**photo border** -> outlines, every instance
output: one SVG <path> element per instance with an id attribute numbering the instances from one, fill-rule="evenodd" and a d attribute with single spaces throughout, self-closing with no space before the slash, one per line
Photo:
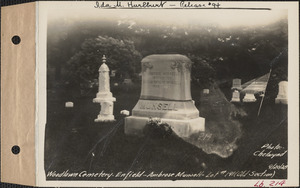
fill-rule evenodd
<path id="1" fill-rule="evenodd" d="M 54 8 L 57 9 L 62 9 L 66 7 L 70 8 L 91 9 L 95 6 L 95 1 L 91 2 L 37 2 L 36 10 L 38 15 L 37 24 L 38 25 L 36 39 L 37 42 L 36 49 L 37 54 L 36 59 L 37 64 L 36 77 L 36 93 L 37 97 L 36 115 L 37 119 L 36 124 L 36 146 L 37 150 L 36 155 L 37 160 L 36 173 L 38 186 L 47 186 L 74 187 L 78 186 L 85 187 L 95 186 L 116 187 L 142 187 L 155 186 L 166 187 L 170 186 L 183 187 L 189 186 L 194 187 L 204 186 L 206 187 L 217 186 L 228 187 L 253 186 L 259 180 L 265 180 L 263 179 L 239 180 L 178 180 L 174 181 L 170 180 L 129 181 L 131 180 L 121 181 L 46 181 L 44 166 L 45 125 L 46 125 L 46 89 L 47 84 L 46 79 L 47 45 L 47 12 Z M 287 173 L 288 177 L 284 186 L 292 186 L 299 185 L 299 42 L 299 18 L 298 2 L 220 2 L 221 7 L 231 9 L 242 8 L 246 9 L 253 8 L 261 8 L 284 9 L 288 9 L 288 82 L 288 97 L 289 101 L 288 106 L 288 165 L 289 165 Z M 177 1 L 168 1 L 167 4 L 171 3 L 180 3 Z M 270 181 L 268 178 L 264 181 Z M 113 3 L 111 0 L 109 3 Z M 140 10 L 143 11 L 142 7 Z"/>

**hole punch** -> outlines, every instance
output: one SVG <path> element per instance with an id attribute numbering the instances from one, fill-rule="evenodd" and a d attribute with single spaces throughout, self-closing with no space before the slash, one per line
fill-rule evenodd
<path id="1" fill-rule="evenodd" d="M 13 146 L 11 150 L 13 154 L 17 155 L 18 154 L 20 153 L 20 147 L 16 145 L 14 146 Z"/>
<path id="2" fill-rule="evenodd" d="M 18 44 L 21 42 L 21 38 L 19 36 L 15 35 L 16 36 L 13 36 L 11 40 L 12 40 L 13 44 L 17 45 Z"/>

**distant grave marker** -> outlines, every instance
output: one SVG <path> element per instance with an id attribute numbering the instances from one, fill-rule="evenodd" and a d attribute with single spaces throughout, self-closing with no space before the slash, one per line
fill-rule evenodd
<path id="1" fill-rule="evenodd" d="M 278 87 L 279 91 L 278 89 L 278 94 L 275 100 L 275 103 L 278 104 L 288 104 L 288 82 L 286 81 L 281 81 L 280 83 L 279 81 Z"/>
<path id="2" fill-rule="evenodd" d="M 120 114 L 128 116 L 130 115 L 130 112 L 127 110 L 122 110 L 121 109 Z"/>
<path id="3" fill-rule="evenodd" d="M 243 98 L 243 102 L 247 102 L 245 103 L 250 102 L 256 102 L 256 97 L 255 99 L 254 93 L 246 93 L 245 97 Z"/>
<path id="4" fill-rule="evenodd" d="M 74 107 L 74 103 L 69 101 L 70 102 L 66 102 L 65 105 L 66 108 L 70 108 Z"/>
<path id="5" fill-rule="evenodd" d="M 232 82 L 232 88 L 230 89 L 235 90 L 240 90 L 238 91 L 242 90 L 241 83 L 241 79 L 233 79 Z"/>
<path id="6" fill-rule="evenodd" d="M 209 94 L 209 89 L 203 89 L 203 94 Z"/>
<path id="7" fill-rule="evenodd" d="M 232 94 L 232 98 L 230 102 L 240 102 L 240 92 L 238 90 L 234 90 Z"/>

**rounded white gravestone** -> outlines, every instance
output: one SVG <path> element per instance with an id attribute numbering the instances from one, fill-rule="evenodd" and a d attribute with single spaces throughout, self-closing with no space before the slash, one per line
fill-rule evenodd
<path id="1" fill-rule="evenodd" d="M 120 114 L 128 116 L 130 115 L 130 112 L 127 110 L 123 110 L 119 112 L 121 113 Z"/>
<path id="2" fill-rule="evenodd" d="M 205 130 L 205 119 L 199 116 L 199 112 L 192 100 L 191 96 L 190 79 L 191 75 L 190 75 L 192 63 L 190 59 L 185 56 L 177 54 L 167 54 L 163 55 L 152 55 L 145 57 L 142 61 L 142 85 L 140 99 L 132 111 L 132 116 L 125 118 L 125 133 L 131 135 L 143 135 L 143 129 L 150 118 L 160 118 L 165 123 L 169 124 L 177 135 L 181 137 L 188 137 L 193 134 Z"/>
<path id="3" fill-rule="evenodd" d="M 209 89 L 203 89 L 203 94 L 209 94 Z"/>
<path id="4" fill-rule="evenodd" d="M 278 87 L 279 91 L 278 89 L 278 94 L 275 100 L 275 103 L 278 104 L 288 104 L 288 82 L 286 81 L 281 81 L 280 83 L 279 81 Z"/>
<path id="5" fill-rule="evenodd" d="M 66 108 L 70 108 L 74 107 L 74 106 L 73 102 L 66 102 L 65 105 Z"/>

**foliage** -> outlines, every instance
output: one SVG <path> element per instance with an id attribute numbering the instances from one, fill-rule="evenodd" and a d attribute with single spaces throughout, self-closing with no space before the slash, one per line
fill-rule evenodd
<path id="1" fill-rule="evenodd" d="M 192 67 L 191 74 L 192 80 L 204 88 L 208 88 L 216 77 L 216 72 L 214 68 L 209 64 L 209 58 L 196 56 L 190 55 L 189 58 L 194 62 Z"/>
<path id="2" fill-rule="evenodd" d="M 117 70 L 119 77 L 127 77 L 140 70 L 140 65 L 141 55 L 135 48 L 133 41 L 129 40 L 122 40 L 111 37 L 105 36 L 99 36 L 96 38 L 91 38 L 87 39 L 82 43 L 80 51 L 75 54 L 67 63 L 67 66 L 70 80 L 80 83 L 87 82 L 91 80 L 97 79 L 98 71 L 99 68 L 102 63 L 102 56 L 105 55 L 107 59 L 106 65 L 107 64 L 111 70 Z"/>
<path id="3" fill-rule="evenodd" d="M 288 81 L 288 67 L 286 62 L 287 56 L 287 51 L 284 51 L 283 53 L 274 58 L 272 69 L 270 77 L 266 90 L 266 96 L 265 98 L 266 102 L 274 103 L 275 98 L 277 97 L 278 91 L 278 83 L 282 81 Z"/>
<path id="4" fill-rule="evenodd" d="M 48 67 L 55 68 L 56 78 L 57 80 L 61 72 L 67 80 L 79 83 L 88 81 L 92 81 L 97 78 L 97 72 L 101 62 L 101 58 L 104 53 L 107 57 L 107 63 L 111 70 L 115 69 L 119 71 L 117 78 L 121 78 L 128 77 L 132 78 L 140 72 L 140 61 L 142 57 L 153 54 L 169 54 L 176 53 L 186 55 L 194 62 L 192 69 L 192 80 L 196 83 L 204 87 L 208 87 L 214 80 L 219 83 L 230 82 L 234 78 L 241 78 L 243 83 L 267 73 L 270 69 L 272 60 L 281 52 L 287 48 L 287 40 L 288 36 L 287 25 L 287 19 L 278 20 L 278 22 L 267 25 L 252 27 L 243 26 L 232 28 L 226 28 L 216 25 L 193 25 L 181 27 L 175 26 L 171 24 L 163 24 L 149 25 L 137 21 L 132 18 L 125 18 L 121 20 L 94 22 L 96 21 L 74 22 L 69 22 L 61 20 L 55 24 L 49 24 L 48 47 Z M 272 71 L 286 72 L 287 67 L 287 56 L 282 56 L 281 65 Z"/>
<path id="5" fill-rule="evenodd" d="M 149 120 L 146 125 L 143 131 L 145 135 L 147 135 L 154 138 L 166 138 L 173 134 L 173 131 L 169 124 L 163 122 L 158 118 L 151 118 L 150 116 Z"/>

